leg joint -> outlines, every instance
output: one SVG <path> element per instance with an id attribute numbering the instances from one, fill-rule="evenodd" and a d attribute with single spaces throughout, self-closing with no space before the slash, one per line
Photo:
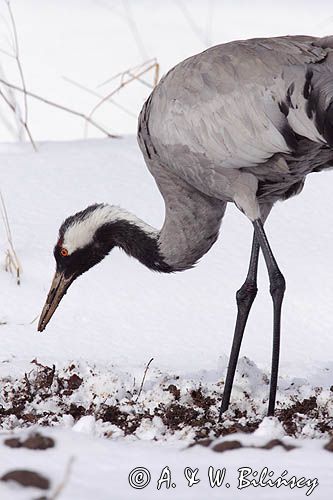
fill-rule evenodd
<path id="1" fill-rule="evenodd" d="M 270 277 L 270 292 L 272 296 L 279 294 L 283 295 L 285 291 L 286 287 L 286 284 L 285 279 L 281 272 L 279 270 L 275 270 Z"/>
<path id="2" fill-rule="evenodd" d="M 258 290 L 257 287 L 256 283 L 252 281 L 245 281 L 241 288 L 236 292 L 236 301 L 238 306 L 246 305 L 248 304 L 252 304 L 252 303 L 256 296 Z"/>

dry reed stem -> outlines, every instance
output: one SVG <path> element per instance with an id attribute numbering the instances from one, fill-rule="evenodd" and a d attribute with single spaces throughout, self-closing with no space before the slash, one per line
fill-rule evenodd
<path id="1" fill-rule="evenodd" d="M 103 96 L 97 92 L 70 78 L 66 77 L 63 77 L 64 80 L 82 90 L 102 100 Z M 129 110 L 125 107 L 111 99 L 110 98 L 109 103 L 117 107 L 130 116 L 137 119 L 137 115 Z"/>
<path id="2" fill-rule="evenodd" d="M 23 126 L 26 131 L 34 150 L 37 151 L 37 149 L 30 132 L 28 125 L 26 124 L 21 116 L 17 114 L 17 109 L 15 105 L 8 99 L 2 91 L 0 88 L 0 95 L 13 112 Z M 1 82 L 3 80 L 1 79 L 0 79 Z"/>
<path id="3" fill-rule="evenodd" d="M 96 128 L 102 132 L 106 135 L 111 138 L 118 138 L 119 136 L 111 134 L 104 128 L 88 116 L 83 113 L 77 111 L 60 104 L 54 102 L 48 99 L 26 90 L 26 94 L 31 97 L 53 107 L 60 109 L 68 113 L 81 118 L 87 121 Z M 8 87 L 12 88 L 20 92 L 25 92 L 22 88 L 7 81 L 0 77 L 0 83 L 2 83 Z"/>
<path id="4" fill-rule="evenodd" d="M 14 55 L 18 68 L 24 92 L 24 97 L 25 113 L 24 122 L 27 123 L 28 119 L 28 108 L 25 79 L 22 66 L 19 55 L 19 48 L 18 37 L 15 19 L 13 13 L 10 2 L 9 0 L 6 0 L 7 7 L 9 12 L 14 38 Z"/>
<path id="5" fill-rule="evenodd" d="M 64 476 L 61 482 L 56 488 L 54 492 L 49 498 L 49 500 L 56 500 L 62 492 L 68 483 L 70 477 L 72 466 L 74 462 L 74 456 L 70 457 L 65 470 Z"/>
<path id="6" fill-rule="evenodd" d="M 20 285 L 20 282 L 22 270 L 19 260 L 14 247 L 12 236 L 9 223 L 8 216 L 3 196 L 0 191 L 0 203 L 1 201 L 0 210 L 4 225 L 7 238 L 7 242 L 9 247 L 6 251 L 5 262 L 5 269 L 6 271 L 16 275 L 16 279 L 17 285 Z"/>
<path id="7" fill-rule="evenodd" d="M 159 64 L 154 59 L 154 62 L 150 64 L 145 68 L 140 71 L 136 74 L 131 70 L 127 70 L 117 75 L 122 77 L 121 78 L 120 84 L 111 92 L 102 98 L 93 108 L 87 117 L 91 120 L 93 115 L 102 105 L 123 88 L 130 83 L 134 81 L 140 81 L 140 77 L 148 72 L 153 69 L 155 69 L 154 83 L 156 84 L 158 80 L 159 72 Z M 108 83 L 114 79 L 114 76 L 111 78 L 102 84 Z M 147 61 L 141 65 L 136 68 L 140 69 L 143 66 L 147 64 Z M 130 77 L 126 80 L 124 79 L 127 74 Z M 128 72 L 131 71 L 131 73 Z"/>
<path id="8" fill-rule="evenodd" d="M 13 112 L 15 116 L 23 126 L 32 145 L 35 151 L 37 151 L 37 149 L 28 125 L 28 105 L 26 87 L 25 79 L 22 66 L 19 55 L 19 49 L 18 36 L 15 19 L 13 13 L 10 2 L 9 0 L 5 0 L 7 6 L 11 24 L 11 27 L 10 27 L 12 35 L 12 48 L 14 53 L 12 54 L 6 53 L 15 59 L 18 69 L 20 77 L 22 84 L 24 96 L 24 117 L 21 116 L 20 108 L 14 100 L 10 101 L 4 94 L 1 90 L 0 94 L 1 96 Z"/>
<path id="9" fill-rule="evenodd" d="M 143 387 L 144 383 L 148 370 L 150 366 L 150 365 L 154 359 L 155 358 L 151 358 L 147 364 L 145 369 L 141 383 L 139 390 L 139 391 L 135 400 L 135 404 L 137 402 L 142 392 Z"/>
<path id="10" fill-rule="evenodd" d="M 14 120 L 16 127 L 16 129 L 4 112 L 1 113 L 1 119 L 3 123 L 7 129 L 13 136 L 13 137 L 21 142 L 23 139 L 26 132 L 22 123 L 19 117 L 22 116 L 19 103 L 16 98 L 14 90 L 10 88 L 4 87 L 3 93 L 6 97 L 8 101 L 12 104 L 15 110 L 12 114 L 14 116 Z M 0 63 L 0 78 L 6 78 L 3 66 Z M 15 58 L 11 53 L 10 57 Z M 8 105 L 8 102 L 5 101 L 5 104 Z M 13 108 L 10 109 L 13 111 Z"/>
<path id="11" fill-rule="evenodd" d="M 120 72 L 107 79 L 97 86 L 97 88 L 99 88 L 111 82 L 117 78 L 122 77 L 126 72 L 130 71 L 134 73 L 140 70 L 145 66 L 153 64 L 159 65 L 155 57 L 147 60 L 142 63 L 128 69 Z"/>

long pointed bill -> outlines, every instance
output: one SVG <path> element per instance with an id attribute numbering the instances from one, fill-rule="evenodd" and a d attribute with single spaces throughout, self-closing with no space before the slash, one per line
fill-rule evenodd
<path id="1" fill-rule="evenodd" d="M 66 294 L 67 290 L 74 279 L 74 276 L 67 278 L 60 272 L 56 271 L 55 275 L 52 282 L 50 290 L 47 297 L 46 302 L 42 311 L 38 325 L 38 331 L 42 332 L 45 328 L 49 322 L 60 302 L 63 296 Z"/>

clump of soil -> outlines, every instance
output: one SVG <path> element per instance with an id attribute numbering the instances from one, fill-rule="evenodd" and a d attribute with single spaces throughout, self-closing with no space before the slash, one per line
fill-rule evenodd
<path id="1" fill-rule="evenodd" d="M 319 407 L 317 403 L 317 398 L 315 395 L 302 400 L 295 400 L 292 405 L 286 408 L 278 409 L 276 410 L 276 414 L 283 426 L 287 434 L 293 436 L 297 436 L 310 418 L 311 419 L 316 422 L 315 427 L 323 434 L 331 432 L 333 429 L 333 424 L 332 419 L 328 414 L 326 410 Z"/>
<path id="2" fill-rule="evenodd" d="M 38 450 L 43 450 L 54 447 L 55 443 L 53 439 L 49 437 L 44 436 L 38 433 L 31 434 L 27 439 L 22 441 L 18 438 L 10 438 L 5 440 L 4 443 L 7 446 L 13 448 L 24 448 Z"/>
<path id="3" fill-rule="evenodd" d="M 28 487 L 30 486 L 45 490 L 49 489 L 50 485 L 49 479 L 42 475 L 33 471 L 27 470 L 14 470 L 5 474 L 1 477 L 1 481 L 13 481 L 18 483 L 23 486 Z"/>
<path id="4" fill-rule="evenodd" d="M 218 422 L 219 408 L 221 397 L 221 386 L 216 384 L 196 385 L 192 380 L 182 384 L 179 377 L 168 378 L 161 376 L 145 393 L 145 384 L 140 389 L 140 398 L 132 387 L 110 373 L 110 377 L 116 379 L 114 393 L 95 389 L 94 379 L 99 377 L 92 369 L 82 371 L 74 362 L 64 369 L 46 366 L 33 359 L 32 369 L 21 378 L 16 380 L 8 379 L 0 380 L 0 424 L 5 430 L 32 426 L 36 424 L 44 426 L 59 424 L 62 418 L 72 418 L 76 423 L 82 416 L 93 415 L 98 423 L 101 435 L 111 436 L 115 433 L 128 436 L 158 424 L 157 439 L 164 439 L 177 432 L 191 437 L 201 444 L 207 440 L 240 432 L 251 433 L 256 430 L 265 415 L 266 403 L 244 391 L 242 399 L 231 404 L 230 409 L 223 416 L 222 421 Z M 297 394 L 285 398 L 284 403 L 277 404 L 276 414 L 288 435 L 301 436 L 309 421 L 316 435 L 328 435 L 333 432 L 333 423 L 327 409 L 330 405 L 317 402 L 322 388 L 314 388 L 310 397 L 304 399 Z M 34 449 L 45 449 L 52 445 L 52 439 L 39 435 L 35 435 L 22 442 L 15 438 L 7 439 L 5 445 L 15 447 L 30 447 Z M 169 393 L 170 397 L 162 398 L 160 391 Z"/>
<path id="5" fill-rule="evenodd" d="M 333 436 L 330 440 L 324 447 L 327 451 L 333 452 Z"/>
<path id="6" fill-rule="evenodd" d="M 213 451 L 221 453 L 222 452 L 223 452 L 240 448 L 244 447 L 243 446 L 241 442 L 237 440 L 233 440 L 235 441 L 225 441 L 217 444 L 212 447 Z"/>
<path id="7" fill-rule="evenodd" d="M 205 440 L 200 440 L 196 443 L 190 445 L 189 447 L 196 445 L 200 445 L 206 447 L 211 447 L 212 450 L 219 453 L 241 448 L 254 448 L 270 450 L 277 446 L 281 446 L 284 450 L 288 451 L 292 450 L 296 448 L 295 446 L 286 444 L 279 439 L 275 439 L 268 442 L 264 446 L 244 445 L 240 441 L 236 440 L 224 441 L 214 444 L 215 440 L 211 439 L 207 439 Z"/>
<path id="8" fill-rule="evenodd" d="M 174 397 L 177 402 L 180 398 L 180 389 L 173 384 L 170 384 L 165 390 L 170 392 Z"/>

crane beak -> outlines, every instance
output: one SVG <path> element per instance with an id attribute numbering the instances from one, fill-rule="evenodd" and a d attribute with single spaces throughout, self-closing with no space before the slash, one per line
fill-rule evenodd
<path id="1" fill-rule="evenodd" d="M 52 282 L 51 287 L 49 292 L 39 320 L 38 327 L 38 331 L 42 332 L 45 328 L 49 322 L 60 302 L 62 298 L 66 293 L 70 285 L 74 281 L 75 277 L 73 276 L 66 278 L 64 274 L 58 271 L 56 271 L 55 275 Z"/>

